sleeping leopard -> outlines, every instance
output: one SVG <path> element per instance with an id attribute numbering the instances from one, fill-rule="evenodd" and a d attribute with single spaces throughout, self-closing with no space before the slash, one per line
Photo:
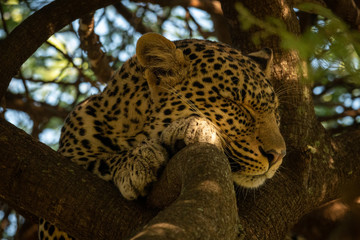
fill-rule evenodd
<path id="1" fill-rule="evenodd" d="M 246 55 L 227 45 L 206 40 L 188 39 L 173 42 L 158 34 L 149 33 L 142 36 L 137 42 L 136 55 L 131 58 L 116 72 L 102 93 L 92 96 L 78 105 L 67 118 L 62 130 L 58 152 L 107 181 L 112 181 L 126 199 L 131 200 L 146 195 L 150 184 L 157 180 L 159 173 L 171 156 L 182 146 L 198 142 L 206 142 L 215 145 L 228 156 L 234 183 L 245 188 L 257 188 L 274 175 L 281 164 L 286 152 L 285 143 L 279 129 L 278 97 L 268 79 L 271 70 L 272 52 L 269 48 Z M 64 240 L 73 238 L 41 218 L 38 238 Z"/>

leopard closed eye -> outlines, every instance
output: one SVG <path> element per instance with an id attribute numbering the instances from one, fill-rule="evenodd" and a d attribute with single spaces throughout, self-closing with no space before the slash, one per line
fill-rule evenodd
<path id="1" fill-rule="evenodd" d="M 142 36 L 137 42 L 136 55 L 129 59 L 114 75 L 102 93 L 92 96 L 78 105 L 67 118 L 62 131 L 58 152 L 107 181 L 113 181 L 125 198 L 130 200 L 147 194 L 148 186 L 157 179 L 159 172 L 171 156 L 183 146 L 196 142 L 207 142 L 215 145 L 228 156 L 233 174 L 233 179 L 236 184 L 248 188 L 256 188 L 263 184 L 267 179 L 272 178 L 279 167 L 286 152 L 285 143 L 279 129 L 278 99 L 272 86 L 268 79 L 272 60 L 272 51 L 268 49 L 246 55 L 227 45 L 210 41 L 191 39 L 172 42 L 158 34 L 149 33 Z M 74 239 L 68 235 L 41 218 L 39 232 L 40 239 Z"/>

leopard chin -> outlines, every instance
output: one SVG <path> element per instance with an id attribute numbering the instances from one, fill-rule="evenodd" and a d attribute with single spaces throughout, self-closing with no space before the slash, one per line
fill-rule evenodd
<path id="1" fill-rule="evenodd" d="M 271 179 L 275 174 L 280 166 L 282 162 L 282 159 L 279 159 L 276 163 L 271 166 L 265 173 L 257 175 L 248 175 L 244 172 L 240 171 L 234 172 L 232 172 L 232 178 L 235 184 L 242 187 L 252 189 L 257 188 L 264 184 L 267 179 Z"/>

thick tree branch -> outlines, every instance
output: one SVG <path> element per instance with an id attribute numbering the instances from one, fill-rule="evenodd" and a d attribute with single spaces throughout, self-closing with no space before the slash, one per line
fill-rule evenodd
<path id="1" fill-rule="evenodd" d="M 155 214 L 154 210 L 144 208 L 141 202 L 128 202 L 121 197 L 116 188 L 73 164 L 7 122 L 0 120 L 0 130 L 2 134 L 0 140 L 0 182 L 5 183 L 0 185 L 0 197 L 22 212 L 33 215 L 40 215 L 57 224 L 82 239 L 106 238 L 113 239 L 128 235 L 131 231 L 149 221 Z M 241 234 L 248 239 L 280 239 L 289 223 L 294 222 L 301 216 L 315 207 L 327 201 L 340 196 L 340 192 L 344 185 L 359 180 L 360 165 L 356 162 L 360 155 L 360 150 L 357 145 L 360 139 L 360 131 L 355 131 L 351 134 L 341 135 L 331 142 L 333 149 L 327 149 L 330 153 L 326 162 L 321 161 L 321 146 L 317 149 L 308 148 L 301 151 L 293 151 L 286 160 L 296 161 L 300 156 L 311 160 L 306 168 L 299 163 L 295 171 L 288 170 L 278 175 L 265 186 L 256 192 L 256 198 L 249 198 L 239 195 L 238 200 Z M 229 226 L 228 234 L 236 233 L 236 229 L 230 230 L 236 218 L 230 212 L 236 208 L 232 205 L 233 200 L 232 189 L 227 185 L 218 185 L 215 181 L 203 179 L 203 175 L 191 175 L 194 169 L 188 168 L 199 166 L 201 171 L 210 179 L 222 179 L 227 182 L 229 170 L 226 164 L 224 170 L 224 158 L 211 148 L 206 149 L 193 146 L 192 150 L 188 150 L 189 158 L 183 155 L 175 158 L 173 163 L 169 163 L 169 170 L 163 174 L 163 183 L 154 189 L 151 204 L 165 206 L 179 195 L 179 182 L 176 173 L 189 174 L 192 181 L 184 182 L 183 193 L 176 202 L 151 222 L 142 234 L 154 234 L 152 230 L 177 224 L 177 220 L 170 220 L 172 211 L 189 200 L 204 196 L 205 206 L 200 207 L 195 203 L 185 207 L 198 209 L 189 212 L 185 211 L 179 216 L 182 223 L 173 228 L 174 231 L 190 226 L 194 219 L 190 213 L 200 216 L 199 209 L 204 210 L 204 215 L 212 217 L 224 212 L 226 223 L 219 217 L 214 217 L 213 222 L 206 219 L 209 225 L 195 231 L 217 231 L 217 227 Z M 210 151 L 210 156 L 220 161 L 208 163 L 205 151 Z M 156 225 L 161 220 L 171 225 Z M 223 195 L 216 193 L 215 189 L 223 191 Z M 193 234 L 191 227 L 185 229 Z M 180 231 L 178 236 L 182 237 L 184 232 Z M 326 177 L 319 179 L 318 174 Z M 202 184 L 195 179 L 202 179 Z M 183 163 L 177 162 L 183 158 Z M 223 237 L 224 232 L 218 232 Z"/>
<path id="2" fill-rule="evenodd" d="M 71 22 L 84 15 L 95 10 L 116 2 L 115 0 L 93 0 L 89 1 L 85 0 L 57 0 L 47 5 L 29 17 L 12 31 L 5 39 L 0 42 L 0 77 L 0 100 L 4 96 L 9 83 L 11 79 L 17 72 L 22 64 L 52 35 Z"/>
<path id="3" fill-rule="evenodd" d="M 60 227 L 79 239 L 87 240 L 100 239 L 121 239 L 130 234 L 133 229 L 147 222 L 156 214 L 156 210 L 146 209 L 141 201 L 135 202 L 126 201 L 115 186 L 102 180 L 66 159 L 43 144 L 35 140 L 24 132 L 0 118 L 0 198 L 6 202 L 18 211 L 26 216 L 40 216 Z"/>
<path id="4" fill-rule="evenodd" d="M 227 158 L 217 150 L 215 146 L 207 144 L 205 149 L 202 144 L 195 144 L 188 147 L 175 156 L 169 163 L 157 184 L 149 197 L 149 202 L 160 207 L 167 206 L 169 201 L 177 195 L 181 193 L 174 203 L 173 203 L 149 222 L 143 231 L 136 235 L 133 239 L 139 240 L 152 239 L 198 239 L 198 235 L 203 239 L 234 239 L 238 232 L 237 225 L 236 201 L 229 164 Z"/>
<path id="5" fill-rule="evenodd" d="M 337 152 L 337 156 L 344 162 L 349 162 L 347 163 L 352 164 L 355 165 L 350 167 L 353 169 L 348 169 L 349 173 L 351 172 L 355 174 L 359 174 L 355 172 L 359 167 L 359 163 L 360 149 L 359 145 L 360 141 L 360 129 L 358 128 L 358 130 L 354 129 L 353 128 L 351 132 L 346 132 L 335 137 L 333 143 L 337 145 L 334 146 Z"/>
<path id="6" fill-rule="evenodd" d="M 132 202 L 124 200 L 118 190 L 113 185 L 101 180 L 96 176 L 84 170 L 55 152 L 46 146 L 36 141 L 25 133 L 4 120 L 0 118 L 0 157 L 0 199 L 4 200 L 16 209 L 27 216 L 41 216 L 59 226 L 79 239 L 122 239 L 154 217 L 157 211 L 151 208 L 145 208 L 142 201 Z M 175 200 L 179 196 L 177 200 L 150 222 L 146 228 L 134 239 L 154 239 L 144 237 L 149 235 L 155 236 L 152 230 L 162 228 L 171 239 L 194 239 L 199 234 L 214 239 L 232 239 L 236 233 L 236 201 L 232 183 L 229 165 L 225 156 L 218 151 L 215 146 L 207 144 L 196 144 L 181 151 L 169 164 L 161 180 L 152 195 L 151 205 L 166 206 Z M 204 226 L 199 230 L 199 225 Z M 175 183 L 179 188 L 174 187 Z"/>

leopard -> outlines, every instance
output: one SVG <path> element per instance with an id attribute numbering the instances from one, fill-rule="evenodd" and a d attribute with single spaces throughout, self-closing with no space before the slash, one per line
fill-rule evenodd
<path id="1" fill-rule="evenodd" d="M 272 178 L 279 168 L 286 153 L 286 145 L 280 130 L 279 99 L 270 81 L 273 52 L 268 48 L 244 55 L 238 50 L 226 44 L 207 40 L 191 39 L 172 41 L 156 33 L 147 33 L 140 37 L 136 45 L 136 54 L 125 62 L 115 73 L 101 93 L 91 96 L 76 106 L 66 119 L 61 132 L 58 152 L 72 161 L 98 176 L 103 180 L 112 182 L 119 190 L 124 198 L 131 200 L 146 196 L 151 186 L 156 180 L 170 158 L 184 146 L 200 142 L 213 144 L 227 156 L 235 185 L 246 188 L 258 188 L 268 179 Z M 53 239 L 62 240 L 74 238 L 44 219 L 40 219 L 39 239 Z"/>

